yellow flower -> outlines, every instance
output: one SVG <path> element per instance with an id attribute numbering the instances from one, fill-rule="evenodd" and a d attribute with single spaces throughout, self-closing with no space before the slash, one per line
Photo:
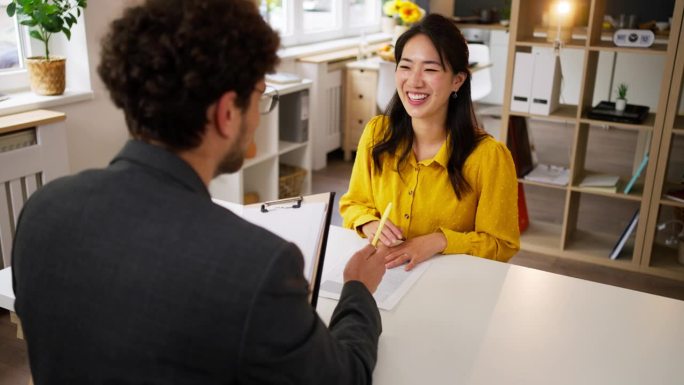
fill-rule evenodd
<path id="1" fill-rule="evenodd" d="M 421 20 L 425 13 L 425 11 L 412 2 L 406 1 L 400 5 L 399 10 L 399 14 L 401 21 L 405 24 L 410 25 L 417 22 Z"/>
<path id="2" fill-rule="evenodd" d="M 392 0 L 384 3 L 383 7 L 383 11 L 385 15 L 392 17 L 393 16 L 398 15 L 402 5 L 405 1 L 403 0 Z"/>

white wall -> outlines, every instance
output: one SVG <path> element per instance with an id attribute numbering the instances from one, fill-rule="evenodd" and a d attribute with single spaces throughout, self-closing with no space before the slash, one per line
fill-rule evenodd
<path id="1" fill-rule="evenodd" d="M 95 99 L 79 103 L 59 107 L 51 109 L 65 112 L 67 116 L 68 145 L 70 168 L 73 173 L 84 169 L 105 166 L 119 150 L 128 137 L 128 133 L 125 124 L 122 112 L 116 108 L 110 100 L 107 92 L 96 71 L 99 62 L 100 46 L 100 40 L 107 30 L 110 22 L 121 14 L 124 5 L 131 1 L 113 0 L 97 0 L 89 2 L 89 7 L 85 11 L 85 24 L 90 78 Z"/>

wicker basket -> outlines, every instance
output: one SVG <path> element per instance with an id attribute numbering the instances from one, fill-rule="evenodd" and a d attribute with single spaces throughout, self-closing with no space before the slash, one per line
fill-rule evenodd
<path id="1" fill-rule="evenodd" d="M 64 93 L 65 87 L 65 66 L 66 58 L 53 56 L 50 61 L 46 61 L 43 57 L 30 57 L 26 59 L 26 62 L 29 74 L 31 88 L 34 93 L 41 95 L 60 95 Z"/>
<path id="2" fill-rule="evenodd" d="M 287 198 L 301 195 L 301 190 L 303 182 L 307 172 L 306 170 L 299 167 L 289 165 L 280 163 L 279 166 L 279 199 Z"/>

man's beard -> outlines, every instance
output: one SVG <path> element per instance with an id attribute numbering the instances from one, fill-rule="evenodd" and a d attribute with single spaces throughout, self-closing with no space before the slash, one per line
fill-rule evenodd
<path id="1" fill-rule="evenodd" d="M 216 173 L 218 175 L 226 173 L 233 173 L 237 171 L 242 167 L 244 160 L 245 152 L 243 148 L 243 142 L 244 142 L 247 130 L 247 125 L 245 119 L 242 119 L 239 129 L 238 137 L 237 137 L 232 146 L 219 164 Z"/>

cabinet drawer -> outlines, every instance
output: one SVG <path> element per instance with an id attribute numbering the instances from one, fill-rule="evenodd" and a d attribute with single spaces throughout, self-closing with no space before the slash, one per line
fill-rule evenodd
<path id="1" fill-rule="evenodd" d="M 376 106 L 374 101 L 370 100 L 351 100 L 347 105 L 347 112 L 346 116 L 352 119 L 362 119 L 366 121 L 366 122 L 371 118 L 376 115 Z"/>
<path id="2" fill-rule="evenodd" d="M 347 101 L 356 100 L 369 100 L 374 103 L 377 85 L 377 73 L 364 70 L 355 70 L 348 74 L 347 91 Z"/>

